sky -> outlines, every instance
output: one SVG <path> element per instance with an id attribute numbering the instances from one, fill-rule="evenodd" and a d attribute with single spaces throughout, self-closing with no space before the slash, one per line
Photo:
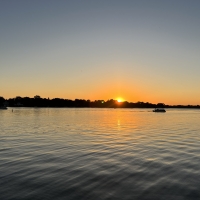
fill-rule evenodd
<path id="1" fill-rule="evenodd" d="M 39 95 L 43 98 L 54 98 L 77 99 L 104 100 L 121 98 L 126 101 L 133 102 L 141 101 L 155 103 L 162 102 L 166 104 L 200 105 L 200 16 L 200 0 L 100 0 L 68 0 L 0 0 L 0 96 L 7 98 L 22 97 Z"/>

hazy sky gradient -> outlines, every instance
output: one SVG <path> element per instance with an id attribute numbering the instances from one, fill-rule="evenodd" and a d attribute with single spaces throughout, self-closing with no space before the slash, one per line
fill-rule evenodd
<path id="1" fill-rule="evenodd" d="M 91 0 L 75 0 L 71 1 L 57 0 L 0 0 L 0 96 L 7 98 L 15 97 L 16 95 L 33 97 L 35 95 L 52 98 L 57 97 L 71 99 L 80 98 L 93 100 L 98 99 L 108 99 L 120 97 L 132 102 L 141 101 L 148 101 L 154 103 L 163 102 L 167 104 L 200 104 L 200 11 L 200 0 L 194 0 L 137 0 L 103 0 L 99 1 Z"/>

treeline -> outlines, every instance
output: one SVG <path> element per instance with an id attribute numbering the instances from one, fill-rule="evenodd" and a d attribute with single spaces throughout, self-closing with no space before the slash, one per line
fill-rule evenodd
<path id="1" fill-rule="evenodd" d="M 102 100 L 97 100 L 93 101 L 81 99 L 70 100 L 70 99 L 55 98 L 51 99 L 47 98 L 41 98 L 41 97 L 37 95 L 33 98 L 27 97 L 22 97 L 18 96 L 14 98 L 5 99 L 2 97 L 0 97 L 0 103 L 6 106 L 13 107 L 85 107 L 112 108 L 119 108 L 117 107 L 126 108 L 153 108 L 157 105 L 154 104 L 141 102 L 134 103 L 130 103 L 126 101 L 124 102 L 119 102 L 116 100 L 111 99 L 106 101 Z"/>
<path id="2" fill-rule="evenodd" d="M 101 108 L 153 108 L 157 107 L 174 108 L 200 108 L 200 106 L 198 105 L 186 105 L 188 106 L 180 105 L 176 105 L 170 106 L 172 105 L 166 105 L 163 103 L 154 104 L 147 102 L 136 102 L 136 103 L 124 101 L 125 102 L 119 102 L 116 100 L 111 99 L 106 101 L 102 100 L 97 100 L 93 101 L 81 99 L 70 100 L 70 99 L 55 98 L 51 99 L 47 98 L 41 98 L 41 97 L 37 95 L 33 97 L 35 98 L 26 97 L 22 97 L 18 96 L 14 98 L 5 99 L 2 97 L 0 97 L 0 106 L 19 107 L 80 107 Z"/>

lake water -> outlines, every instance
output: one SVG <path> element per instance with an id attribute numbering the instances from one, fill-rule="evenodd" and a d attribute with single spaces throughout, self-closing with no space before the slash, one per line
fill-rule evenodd
<path id="1" fill-rule="evenodd" d="M 64 200 L 128 200 L 200 200 L 200 110 L 184 109 L 168 109 L 166 113 L 154 113 L 147 109 L 114 109 L 62 108 L 13 108 L 6 110 L 0 110 L 0 200 Z"/>

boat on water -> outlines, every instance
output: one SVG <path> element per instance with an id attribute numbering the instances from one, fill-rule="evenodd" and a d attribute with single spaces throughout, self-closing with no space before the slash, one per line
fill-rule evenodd
<path id="1" fill-rule="evenodd" d="M 155 112 L 165 112 L 167 111 L 163 108 L 156 108 L 152 111 Z"/>
<path id="2" fill-rule="evenodd" d="M 8 108 L 4 106 L 1 106 L 0 109 L 4 109 L 4 110 Z"/>

